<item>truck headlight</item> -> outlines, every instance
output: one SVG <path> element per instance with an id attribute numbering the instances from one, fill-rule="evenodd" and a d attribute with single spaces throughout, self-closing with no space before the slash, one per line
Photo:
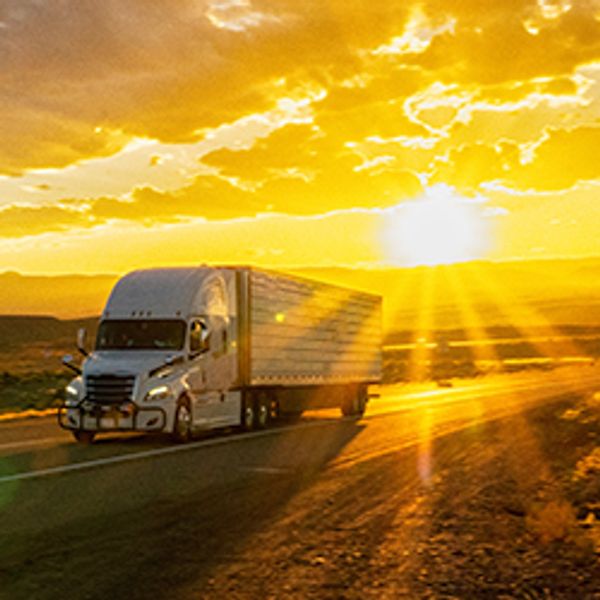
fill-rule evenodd
<path id="1" fill-rule="evenodd" d="M 172 396 L 171 391 L 169 387 L 165 385 L 161 385 L 152 389 L 147 393 L 145 397 L 145 401 L 162 401 Z"/>
<path id="2" fill-rule="evenodd" d="M 71 385 L 67 385 L 66 390 L 65 389 L 66 395 L 65 403 L 67 407 L 74 407 L 78 405 L 79 401 L 79 394 L 78 389 Z"/>

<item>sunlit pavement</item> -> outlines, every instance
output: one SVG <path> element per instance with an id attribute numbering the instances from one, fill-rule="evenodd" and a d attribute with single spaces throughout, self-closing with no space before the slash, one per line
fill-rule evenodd
<path id="1" fill-rule="evenodd" d="M 349 544 L 368 543 L 372 531 L 394 531 L 396 551 L 407 553 L 427 530 L 427 515 L 419 517 L 418 533 L 406 528 L 407 519 L 422 506 L 442 470 L 491 454 L 486 435 L 491 423 L 525 423 L 524 411 L 600 390 L 600 372 L 596 367 L 480 379 L 439 388 L 431 384 L 389 386 L 381 389 L 381 397 L 372 400 L 364 419 L 340 418 L 337 411 L 314 411 L 297 423 L 280 425 L 268 430 L 243 434 L 225 433 L 203 437 L 185 446 L 172 445 L 165 437 L 103 436 L 91 447 L 80 447 L 50 419 L 7 422 L 0 427 L 0 558 L 9 557 L 15 567 L 3 573 L 19 598 L 66 598 L 76 584 L 84 591 L 79 597 L 99 598 L 118 587 L 118 579 L 127 578 L 129 598 L 204 598 L 210 574 L 224 572 L 211 597 L 222 597 L 230 584 L 228 570 L 244 571 L 248 558 L 231 559 L 232 552 L 250 556 L 274 543 L 282 544 L 264 559 L 291 560 L 287 567 L 298 570 L 297 586 L 310 585 L 307 570 L 344 553 Z M 55 576 L 64 559 L 81 574 L 75 583 Z M 23 567 L 31 550 L 42 554 L 34 572 Z M 288 529 L 286 518 L 303 525 L 298 535 Z M 374 524 L 362 526 L 364 511 L 373 512 Z M 192 591 L 173 596 L 173 580 L 178 588 L 190 586 Z M 309 557 L 307 564 L 292 559 L 296 551 Z M 386 523 L 385 511 L 395 514 L 398 524 Z M 280 581 L 271 586 L 278 594 L 288 583 Z M 338 585 L 350 585 L 343 577 L 337 564 Z M 275 563 L 267 578 L 278 577 Z M 257 581 L 255 572 L 246 574 L 250 583 Z M 346 519 L 353 523 L 346 533 Z M 540 473 L 539 463 L 531 472 Z"/>
<path id="2" fill-rule="evenodd" d="M 275 436 L 309 428 L 334 426 L 341 421 L 354 419 L 341 419 L 337 409 L 306 412 L 300 422 L 291 424 L 283 422 L 266 431 L 252 432 L 242 434 L 228 431 L 205 434 L 187 446 L 174 446 L 166 435 L 108 434 L 99 437 L 94 446 L 82 447 L 75 443 L 70 433 L 57 428 L 55 417 L 11 421 L 0 423 L 0 482 L 49 476 L 79 470 L 191 451 L 203 448 L 243 442 L 258 437 Z M 546 397 L 549 392 L 555 395 L 593 386 L 600 381 L 600 370 L 596 365 L 544 373 L 529 372 L 519 375 L 502 375 L 443 383 L 442 388 L 434 382 L 380 386 L 373 386 L 371 390 L 376 396 L 369 404 L 362 422 L 406 412 L 425 411 L 431 420 L 431 411 L 435 411 L 437 425 L 450 424 L 452 429 L 468 426 L 481 419 L 492 419 L 514 413 Z M 36 469 L 24 469 L 27 462 L 44 466 Z M 414 439 L 402 440 L 407 444 L 414 443 Z"/>

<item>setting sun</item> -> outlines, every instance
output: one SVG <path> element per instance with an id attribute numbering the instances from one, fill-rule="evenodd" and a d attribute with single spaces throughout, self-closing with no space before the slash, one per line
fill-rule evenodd
<path id="1" fill-rule="evenodd" d="M 403 203 L 394 210 L 384 233 L 384 243 L 389 259 L 396 263 L 400 262 L 413 265 L 432 265 L 454 263 L 483 257 L 490 244 L 490 234 L 486 218 L 479 203 L 452 195 L 451 191 L 444 188 L 437 188 L 419 200 Z"/>

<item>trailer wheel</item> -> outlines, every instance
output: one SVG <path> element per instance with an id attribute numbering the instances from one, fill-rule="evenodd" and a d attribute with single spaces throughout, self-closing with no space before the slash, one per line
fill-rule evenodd
<path id="1" fill-rule="evenodd" d="M 186 443 L 192 438 L 192 417 L 189 400 L 185 398 L 179 401 L 176 411 L 172 434 L 174 440 L 179 443 Z"/>
<path id="2" fill-rule="evenodd" d="M 78 431 L 73 431 L 73 436 L 77 442 L 83 445 L 89 445 L 93 443 L 96 433 L 91 431 L 80 430 Z"/>
<path id="3" fill-rule="evenodd" d="M 356 413 L 358 401 L 357 403 L 358 388 L 354 385 L 350 385 L 345 387 L 343 391 L 343 395 L 341 405 L 341 411 L 343 416 L 346 417 L 352 416 Z"/>
<path id="4" fill-rule="evenodd" d="M 368 399 L 368 393 L 366 385 L 359 385 L 357 386 L 351 386 L 346 389 L 345 392 L 344 398 L 341 404 L 341 409 L 343 416 L 349 416 L 362 417 L 365 411 Z"/>
<path id="5" fill-rule="evenodd" d="M 341 411 L 343 416 L 345 417 L 354 416 L 356 408 L 355 406 L 356 402 L 356 398 L 345 398 L 341 405 Z"/>
<path id="6" fill-rule="evenodd" d="M 256 427 L 259 429 L 264 429 L 268 426 L 270 421 L 271 405 L 271 401 L 267 393 L 263 391 L 264 392 L 260 392 L 256 400 Z"/>
<path id="7" fill-rule="evenodd" d="M 362 417 L 366 409 L 367 404 L 368 400 L 368 389 L 366 385 L 361 385 L 358 389 L 357 394 L 356 413 L 355 413 L 358 417 Z"/>
<path id="8" fill-rule="evenodd" d="M 255 404 L 250 394 L 247 394 L 242 406 L 241 425 L 241 429 L 245 431 L 252 431 L 255 427 L 255 418 L 256 414 L 255 409 Z"/>

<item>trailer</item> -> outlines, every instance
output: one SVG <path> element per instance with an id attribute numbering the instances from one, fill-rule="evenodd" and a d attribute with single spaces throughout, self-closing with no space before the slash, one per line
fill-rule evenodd
<path id="1" fill-rule="evenodd" d="M 102 313 L 93 352 L 87 353 L 84 330 L 78 333 L 78 348 L 85 358 L 81 367 L 68 355 L 62 362 L 78 375 L 66 388 L 66 400 L 59 411 L 59 425 L 72 431 L 78 441 L 90 444 L 99 431 L 167 431 L 180 442 L 188 441 L 196 431 L 233 426 L 248 430 L 264 428 L 278 418 L 296 418 L 308 409 L 340 407 L 344 416 L 362 416 L 369 397 L 369 385 L 379 383 L 381 374 L 381 297 L 298 276 L 252 267 L 205 267 L 152 269 L 131 272 L 117 282 Z"/>

